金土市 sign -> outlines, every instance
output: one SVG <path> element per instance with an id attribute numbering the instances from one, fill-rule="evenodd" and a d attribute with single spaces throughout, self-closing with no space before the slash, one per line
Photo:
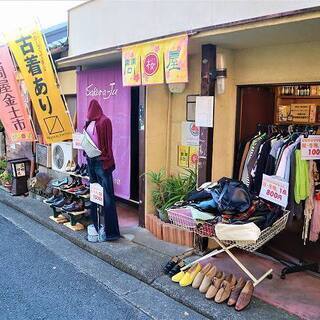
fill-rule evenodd
<path id="1" fill-rule="evenodd" d="M 15 69 L 7 46 L 1 46 L 0 49 L 0 119 L 4 127 L 9 138 L 12 143 L 34 141 L 35 138 L 29 115 L 23 101 L 15 73 Z"/>

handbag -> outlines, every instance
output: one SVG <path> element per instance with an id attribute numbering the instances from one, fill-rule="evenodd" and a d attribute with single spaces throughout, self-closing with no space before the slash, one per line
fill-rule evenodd
<path id="1" fill-rule="evenodd" d="M 83 149 L 89 158 L 92 158 L 97 157 L 101 155 L 101 152 L 95 144 L 85 129 L 83 131 L 83 138 L 81 142 L 81 145 Z"/>

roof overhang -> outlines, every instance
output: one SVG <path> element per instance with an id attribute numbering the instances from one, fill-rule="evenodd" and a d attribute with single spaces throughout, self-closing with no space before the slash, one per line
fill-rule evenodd
<path id="1" fill-rule="evenodd" d="M 320 34 L 315 30 L 320 30 L 320 8 L 314 9 L 313 10 L 303 11 L 293 14 L 281 15 L 264 17 L 264 19 L 252 19 L 248 21 L 204 28 L 196 30 L 186 31 L 190 35 L 189 52 L 191 54 L 198 52 L 203 44 L 211 43 L 223 47 L 231 49 L 238 49 L 276 45 L 290 43 L 320 41 Z M 121 48 L 125 45 L 114 48 L 110 48 L 94 52 L 73 56 L 67 57 L 57 60 L 58 68 L 97 65 L 107 64 L 121 61 Z M 160 39 L 147 39 L 143 42 Z M 131 43 L 126 45 L 132 45 L 138 43 Z"/>

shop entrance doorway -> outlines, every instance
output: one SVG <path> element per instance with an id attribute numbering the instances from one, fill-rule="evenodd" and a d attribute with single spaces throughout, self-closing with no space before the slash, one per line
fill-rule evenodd
<path id="1" fill-rule="evenodd" d="M 311 96 L 308 89 L 319 84 L 307 84 L 287 84 L 240 86 L 238 89 L 235 147 L 234 178 L 240 178 L 239 173 L 239 169 L 241 165 L 241 159 L 246 142 L 255 136 L 261 127 L 267 125 L 283 125 L 284 127 L 294 123 L 291 119 L 279 123 L 279 104 L 283 105 L 300 104 L 313 104 L 320 107 L 320 96 Z M 300 219 L 293 219 L 293 222 L 287 225 L 286 229 L 271 241 L 270 241 L 264 251 L 277 258 L 299 262 L 299 261 L 320 263 L 320 241 L 314 242 L 307 241 L 305 246 L 301 237 L 304 223 L 303 217 Z M 299 125 L 319 126 L 318 111 L 314 118 L 314 122 L 304 123 L 299 123 Z M 297 88 L 301 91 L 304 87 L 303 95 L 298 96 L 296 92 Z M 283 87 L 290 87 L 291 93 L 288 91 L 285 95 Z"/>

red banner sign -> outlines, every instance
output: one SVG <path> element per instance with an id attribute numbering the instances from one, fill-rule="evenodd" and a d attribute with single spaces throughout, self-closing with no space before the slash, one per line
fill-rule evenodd
<path id="1" fill-rule="evenodd" d="M 0 119 L 12 143 L 21 142 L 34 141 L 34 134 L 28 113 L 24 104 L 19 86 L 17 80 L 16 81 L 15 69 L 7 46 L 1 46 L 0 49 Z"/>

